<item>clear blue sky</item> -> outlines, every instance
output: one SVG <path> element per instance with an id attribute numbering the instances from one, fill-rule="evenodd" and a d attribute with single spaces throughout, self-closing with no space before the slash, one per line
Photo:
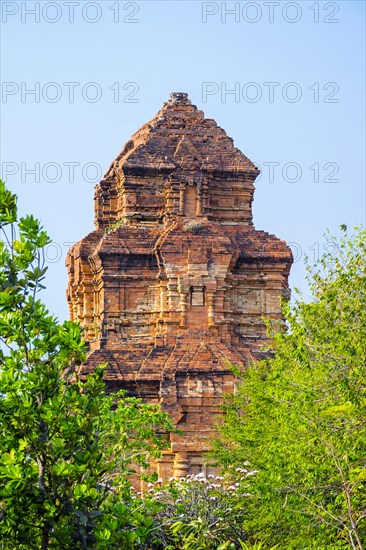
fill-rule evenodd
<path id="1" fill-rule="evenodd" d="M 265 2 L 136 1 L 14 2 L 2 0 L 2 123 L 1 170 L 11 188 L 19 194 L 21 213 L 30 212 L 40 218 L 56 244 L 48 252 L 50 262 L 45 299 L 50 309 L 62 319 L 68 316 L 64 290 L 67 284 L 65 264 L 66 243 L 74 243 L 93 229 L 93 182 L 99 169 L 104 172 L 133 132 L 154 116 L 172 91 L 187 91 L 194 103 L 226 130 L 245 154 L 262 167 L 262 175 L 256 186 L 253 217 L 256 226 L 289 241 L 297 260 L 292 271 L 290 283 L 305 290 L 303 256 L 316 254 L 323 246 L 323 235 L 327 227 L 336 234 L 340 224 L 365 223 L 365 162 L 364 45 L 365 5 L 364 1 L 316 2 Z"/>

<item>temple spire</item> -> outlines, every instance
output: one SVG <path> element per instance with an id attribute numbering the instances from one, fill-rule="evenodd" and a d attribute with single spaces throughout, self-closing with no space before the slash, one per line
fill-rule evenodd
<path id="1" fill-rule="evenodd" d="M 260 358 L 267 338 L 264 318 L 281 318 L 281 296 L 288 296 L 287 283 L 292 259 L 291 252 L 285 243 L 274 236 L 255 229 L 252 222 L 253 183 L 259 171 L 250 160 L 236 148 L 226 132 L 194 106 L 184 92 L 175 92 L 152 120 L 140 128 L 126 144 L 97 188 L 95 198 L 96 230 L 72 247 L 67 260 L 69 279 L 68 296 L 71 319 L 82 323 L 89 346 L 88 359 L 79 371 L 82 377 L 101 364 L 107 363 L 105 379 L 110 390 L 124 389 L 148 402 L 160 403 L 184 435 L 172 435 L 170 452 L 165 453 L 157 468 L 162 479 L 196 472 L 203 468 L 217 416 L 221 414 L 222 395 L 234 391 L 236 381 L 228 361 L 249 369 L 253 358 Z"/>

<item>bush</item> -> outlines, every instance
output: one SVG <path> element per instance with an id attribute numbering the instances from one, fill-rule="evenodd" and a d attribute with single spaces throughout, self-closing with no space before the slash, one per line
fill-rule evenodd
<path id="1" fill-rule="evenodd" d="M 197 220 L 192 220 L 188 222 L 183 226 L 184 231 L 194 234 L 199 232 L 203 226 L 203 224 L 201 221 Z"/>
<path id="2" fill-rule="evenodd" d="M 247 502 L 250 497 L 249 491 L 251 478 L 257 473 L 241 467 L 236 473 L 235 478 L 200 474 L 192 475 L 179 479 L 171 479 L 168 483 L 157 488 L 151 484 L 147 500 L 156 503 L 159 507 L 155 517 L 157 527 L 153 547 L 157 549 L 178 549 L 187 550 L 222 549 L 240 548 L 240 542 L 247 539 L 244 523 L 247 516 Z"/>

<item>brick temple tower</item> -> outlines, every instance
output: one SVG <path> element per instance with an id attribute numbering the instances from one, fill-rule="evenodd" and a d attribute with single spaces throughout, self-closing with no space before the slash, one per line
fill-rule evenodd
<path id="1" fill-rule="evenodd" d="M 82 323 L 90 347 L 87 361 L 81 370 L 84 375 L 100 364 L 108 362 L 106 380 L 111 390 L 123 388 L 151 403 L 160 403 L 183 432 L 183 436 L 172 435 L 171 451 L 165 453 L 158 466 L 160 477 L 181 476 L 188 472 L 196 473 L 204 467 L 204 458 L 224 394 L 234 392 L 235 380 L 227 362 L 245 366 L 260 355 L 266 338 L 263 317 L 280 318 L 280 298 L 288 293 L 287 282 L 292 259 L 291 252 L 284 241 L 254 228 L 252 220 L 253 183 L 259 173 L 258 168 L 236 148 L 226 133 L 192 104 L 185 93 L 173 93 L 156 116 L 132 136 L 95 189 L 95 230 L 72 247 L 67 259 L 69 277 L 68 298 L 71 319 Z"/>

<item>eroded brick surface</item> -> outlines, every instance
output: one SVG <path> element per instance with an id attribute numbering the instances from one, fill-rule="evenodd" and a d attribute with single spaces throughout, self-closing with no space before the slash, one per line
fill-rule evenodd
<path id="1" fill-rule="evenodd" d="M 90 350 L 86 364 L 81 369 L 82 375 L 90 372 L 99 364 L 108 362 L 106 379 L 111 390 L 123 388 L 149 402 L 160 403 L 183 432 L 183 436 L 172 435 L 170 452 L 166 452 L 158 467 L 162 478 L 201 470 L 222 401 L 222 394 L 234 392 L 235 380 L 227 362 L 245 367 L 254 358 L 259 358 L 266 339 L 263 317 L 280 318 L 280 298 L 287 293 L 287 281 L 292 259 L 291 252 L 284 241 L 254 228 L 252 218 L 253 183 L 260 171 L 234 145 L 223 129 L 192 105 L 186 94 L 172 94 L 170 99 L 153 119 L 132 136 L 95 189 L 95 230 L 71 248 L 67 261 L 69 277 L 68 298 L 71 319 L 78 321 L 85 327 Z"/>

